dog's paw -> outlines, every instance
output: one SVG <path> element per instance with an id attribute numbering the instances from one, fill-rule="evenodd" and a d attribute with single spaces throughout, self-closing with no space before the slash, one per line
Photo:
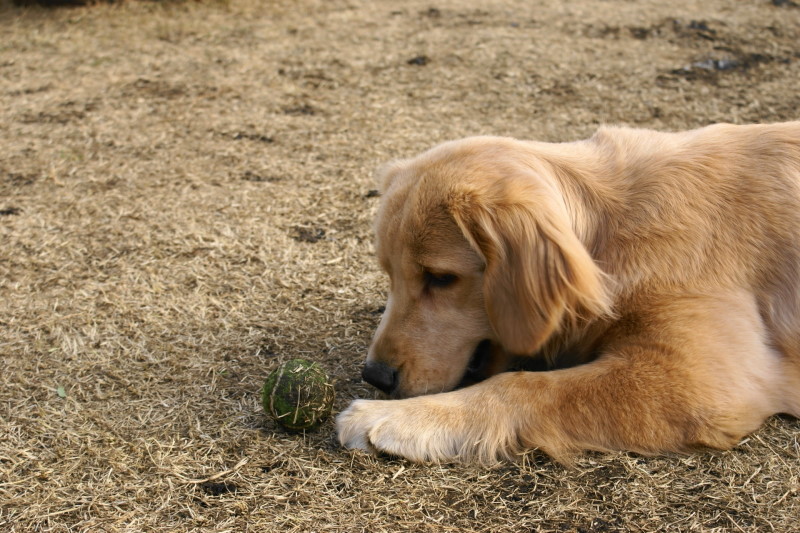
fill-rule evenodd
<path id="1" fill-rule="evenodd" d="M 458 454 L 458 447 L 456 443 L 459 439 L 457 418 L 462 415 L 452 408 L 448 414 L 440 409 L 433 409 L 430 401 L 425 401 L 421 398 L 400 400 L 356 400 L 343 412 L 337 418 L 336 422 L 340 443 L 346 447 L 359 449 L 371 452 L 382 452 L 407 458 L 414 461 L 440 461 L 454 459 Z"/>
<path id="2" fill-rule="evenodd" d="M 487 420 L 483 413 L 479 413 L 460 400 L 458 392 L 400 400 L 356 400 L 338 416 L 336 422 L 339 440 L 343 446 L 373 452 L 382 452 L 419 462 L 430 461 L 439 462 L 477 459 L 491 462 L 500 453 L 507 436 L 498 434 L 497 430 L 502 427 L 493 420 Z"/>
<path id="3" fill-rule="evenodd" d="M 337 416 L 336 425 L 339 441 L 344 446 L 351 449 L 359 449 L 369 452 L 377 451 L 370 441 L 368 436 L 371 430 L 382 421 L 385 417 L 389 416 L 390 407 L 386 405 L 389 401 L 367 400 L 354 400 L 348 408 Z"/>

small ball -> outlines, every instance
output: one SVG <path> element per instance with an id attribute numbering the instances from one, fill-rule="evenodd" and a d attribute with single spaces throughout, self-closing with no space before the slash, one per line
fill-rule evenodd
<path id="1" fill-rule="evenodd" d="M 262 403 L 264 410 L 285 428 L 293 430 L 303 430 L 312 429 L 330 415 L 334 399 L 334 388 L 326 372 L 318 364 L 302 359 L 292 359 L 282 364 L 268 376 L 262 389 Z"/>

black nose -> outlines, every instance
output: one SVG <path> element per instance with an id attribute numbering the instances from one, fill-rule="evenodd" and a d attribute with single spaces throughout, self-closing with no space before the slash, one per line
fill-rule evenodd
<path id="1" fill-rule="evenodd" d="M 394 391 L 398 384 L 398 376 L 396 370 L 381 362 L 368 362 L 365 366 L 362 372 L 362 376 L 363 380 L 387 394 L 389 394 Z"/>

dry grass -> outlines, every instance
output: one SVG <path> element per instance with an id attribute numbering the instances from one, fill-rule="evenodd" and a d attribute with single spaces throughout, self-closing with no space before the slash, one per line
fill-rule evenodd
<path id="1" fill-rule="evenodd" d="M 800 10 L 795 3 L 763 0 L 589 1 L 494 1 L 233 0 L 166 4 L 141 2 L 52 10 L 0 4 L 0 399 L 0 529 L 7 531 L 779 531 L 796 531 L 800 522 L 800 422 L 778 417 L 731 452 L 648 459 L 625 454 L 588 456 L 570 470 L 534 453 L 497 468 L 414 464 L 344 451 L 334 443 L 331 422 L 304 436 L 285 433 L 262 413 L 258 388 L 278 362 L 298 355 L 321 363 L 336 380 L 338 412 L 353 398 L 374 395 L 357 377 L 367 343 L 379 317 L 385 286 L 371 255 L 372 169 L 385 159 L 408 155 L 448 138 L 484 133 L 553 140 L 580 138 L 604 121 L 675 130 L 720 121 L 747 122 L 797 119 L 800 106 Z"/>

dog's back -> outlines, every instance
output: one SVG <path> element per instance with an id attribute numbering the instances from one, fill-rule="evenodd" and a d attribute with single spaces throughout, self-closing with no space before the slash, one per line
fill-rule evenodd
<path id="1" fill-rule="evenodd" d="M 609 163 L 609 177 L 618 196 L 618 217 L 609 223 L 617 228 L 609 233 L 617 237 L 596 252 L 598 261 L 615 269 L 612 274 L 641 282 L 627 286 L 639 298 L 672 286 L 688 291 L 713 287 L 745 286 L 753 293 L 772 344 L 784 355 L 786 372 L 796 377 L 791 381 L 800 385 L 800 121 L 780 124 L 739 126 L 722 124 L 682 133 L 660 133 L 621 128 L 602 129 L 589 141 Z M 800 413 L 800 404 L 789 410 Z M 624 166 L 616 166 L 613 161 L 624 161 Z"/>

